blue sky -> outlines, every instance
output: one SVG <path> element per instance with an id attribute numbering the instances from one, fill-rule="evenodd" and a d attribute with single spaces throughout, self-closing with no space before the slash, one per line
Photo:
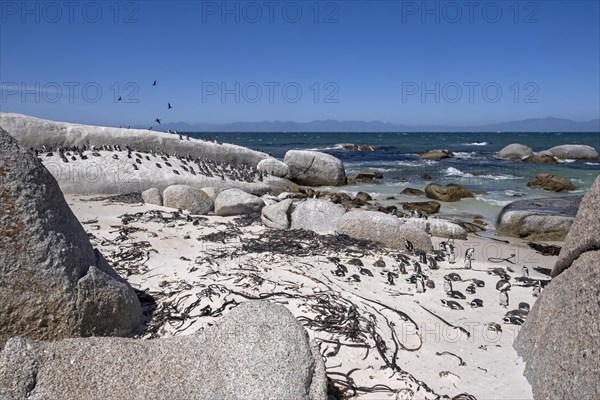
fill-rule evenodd
<path id="1" fill-rule="evenodd" d="M 167 122 L 214 123 L 273 120 L 309 121 L 318 119 L 371 120 L 413 125 L 434 124 L 471 125 L 550 116 L 580 120 L 600 118 L 600 10 L 598 1 L 480 2 L 344 1 L 251 2 L 175 1 L 101 2 L 73 1 L 69 7 L 65 2 L 12 1 L 0 0 L 0 106 L 2 111 L 19 112 L 51 119 L 107 125 L 151 125 L 157 116 Z M 167 101 L 174 107 L 167 111 Z"/>

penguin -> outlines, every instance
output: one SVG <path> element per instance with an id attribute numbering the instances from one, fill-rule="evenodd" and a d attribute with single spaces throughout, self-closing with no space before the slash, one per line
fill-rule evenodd
<path id="1" fill-rule="evenodd" d="M 528 267 L 524 265 L 522 268 L 522 277 L 525 278 L 529 278 L 529 271 Z"/>
<path id="2" fill-rule="evenodd" d="M 425 252 L 421 251 L 418 255 L 419 255 L 419 261 L 422 265 L 423 264 L 427 265 L 427 256 Z"/>
<path id="3" fill-rule="evenodd" d="M 458 303 L 454 301 L 450 300 L 441 299 L 441 301 L 442 305 L 452 309 L 455 310 L 464 310 L 464 307 L 463 307 Z"/>
<path id="4" fill-rule="evenodd" d="M 173 171 L 176 175 L 180 175 L 180 174 L 177 170 L 173 170 Z"/>
<path id="5" fill-rule="evenodd" d="M 425 291 L 425 287 L 424 280 L 422 275 L 418 275 L 416 279 L 416 289 L 417 293 L 424 293 Z"/>
<path id="6" fill-rule="evenodd" d="M 485 325 L 487 325 L 487 330 L 489 331 L 498 332 L 502 332 L 502 329 L 499 323 L 491 322 Z"/>
<path id="7" fill-rule="evenodd" d="M 530 310 L 530 305 L 528 303 L 524 302 L 520 302 L 517 309 L 529 312 Z"/>
<path id="8" fill-rule="evenodd" d="M 444 277 L 444 291 L 447 293 L 452 291 L 452 281 L 446 277 Z"/>
<path id="9" fill-rule="evenodd" d="M 405 238 L 404 239 L 404 243 L 406 250 L 410 253 L 412 253 L 414 249 L 412 242 L 411 242 Z"/>
<path id="10" fill-rule="evenodd" d="M 485 282 L 481 280 L 476 279 L 472 279 L 472 280 L 476 287 L 485 287 Z"/>
<path id="11" fill-rule="evenodd" d="M 354 258 L 349 261 L 348 260 L 348 264 L 358 266 L 362 266 L 364 265 L 362 261 L 361 260 L 357 258 Z"/>
<path id="12" fill-rule="evenodd" d="M 464 268 L 467 269 L 471 269 L 471 265 L 473 258 L 474 252 L 474 248 L 468 248 L 465 253 L 465 261 Z"/>
<path id="13" fill-rule="evenodd" d="M 371 271 L 365 268 L 363 268 L 359 267 L 359 271 L 361 275 L 363 275 L 373 277 L 373 275 Z"/>
<path id="14" fill-rule="evenodd" d="M 133 168 L 133 169 L 137 171 L 139 169 L 136 164 L 132 164 Z"/>
<path id="15" fill-rule="evenodd" d="M 386 266 L 386 264 L 384 260 L 380 258 L 380 259 L 374 262 L 373 266 L 376 267 L 381 268 L 385 268 Z"/>
<path id="16" fill-rule="evenodd" d="M 461 281 L 462 281 L 462 279 L 459 274 L 455 273 L 446 274 L 444 278 L 448 277 L 448 279 L 456 282 Z"/>
<path id="17" fill-rule="evenodd" d="M 433 280 L 429 279 L 425 282 L 425 286 L 428 288 L 433 289 L 435 288 L 435 284 Z"/>
<path id="18" fill-rule="evenodd" d="M 135 160 L 137 164 L 142 164 L 142 161 L 138 158 L 135 159 Z"/>
<path id="19" fill-rule="evenodd" d="M 533 287 L 533 297 L 538 297 L 540 295 L 542 287 L 541 286 L 541 281 L 538 281 L 537 285 Z"/>
<path id="20" fill-rule="evenodd" d="M 510 289 L 511 287 L 511 286 L 510 282 L 506 279 L 502 279 L 498 281 L 496 285 L 496 289 L 499 291 L 505 291 Z"/>
<path id="21" fill-rule="evenodd" d="M 338 263 L 337 268 L 345 273 L 348 273 L 348 270 L 346 266 L 342 264 L 339 264 Z"/>
<path id="22" fill-rule="evenodd" d="M 461 293 L 462 292 L 455 290 L 451 290 L 453 291 L 446 292 L 447 296 L 456 299 L 462 299 L 462 300 L 466 299 L 465 295 Z"/>
<path id="23" fill-rule="evenodd" d="M 471 284 L 465 289 L 466 293 L 470 294 L 474 294 L 476 293 L 476 289 L 475 285 Z"/>
<path id="24" fill-rule="evenodd" d="M 403 264 L 400 264 L 399 269 L 400 273 L 404 275 L 405 274 L 407 274 L 406 268 L 405 264 L 401 263 Z"/>
<path id="25" fill-rule="evenodd" d="M 427 258 L 428 262 L 429 263 L 427 263 L 430 269 L 435 270 L 439 269 L 439 267 L 436 261 L 432 256 L 428 256 Z"/>
<path id="26" fill-rule="evenodd" d="M 156 167 L 161 168 L 162 168 L 161 164 L 157 163 L 156 162 Z"/>
<path id="27" fill-rule="evenodd" d="M 347 278 L 351 281 L 356 282 L 360 282 L 361 280 L 360 276 L 356 274 L 354 274 L 349 278 Z"/>
<path id="28" fill-rule="evenodd" d="M 505 308 L 508 307 L 509 303 L 508 289 L 504 290 L 503 289 L 500 293 L 500 297 L 499 302 L 501 306 Z"/>
<path id="29" fill-rule="evenodd" d="M 509 311 L 505 315 L 505 317 L 516 317 L 521 319 L 524 320 L 527 318 L 529 312 L 524 310 L 517 309 Z"/>
<path id="30" fill-rule="evenodd" d="M 525 321 L 521 318 L 514 316 L 505 316 L 504 318 L 503 316 L 503 321 L 508 324 L 518 325 L 522 325 L 524 322 Z"/>
<path id="31" fill-rule="evenodd" d="M 470 302 L 470 306 L 473 308 L 476 308 L 483 307 L 483 301 L 481 299 L 475 298 Z"/>
<path id="32" fill-rule="evenodd" d="M 390 271 L 388 271 L 387 274 L 387 283 L 390 285 L 395 285 L 394 280 L 394 274 Z"/>
<path id="33" fill-rule="evenodd" d="M 420 264 L 416 261 L 413 262 L 414 272 L 416 274 L 421 274 L 422 272 L 422 270 Z"/>

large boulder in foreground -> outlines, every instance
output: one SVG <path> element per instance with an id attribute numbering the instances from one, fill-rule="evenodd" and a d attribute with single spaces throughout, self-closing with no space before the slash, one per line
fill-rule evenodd
<path id="1" fill-rule="evenodd" d="M 553 147 L 547 150 L 551 153 L 557 158 L 562 159 L 589 160 L 598 160 L 599 156 L 597 151 L 593 147 L 586 145 L 581 145 L 567 144 Z"/>
<path id="2" fill-rule="evenodd" d="M 261 212 L 261 220 L 265 226 L 276 229 L 288 229 L 290 226 L 290 212 L 293 201 L 293 199 L 286 199 L 276 203 L 272 204 L 264 207 Z"/>
<path id="3" fill-rule="evenodd" d="M 252 400 L 277 399 L 326 400 L 326 375 L 322 357 L 302 326 L 285 307 L 261 301 L 240 304 L 215 325 L 191 335 L 153 340 L 140 340 L 113 338 L 72 339 L 55 342 L 39 342 L 16 338 L 11 339 L 0 355 L 0 397 L 14 399 L 28 398 L 33 400 L 66 398 L 83 400 L 152 399 L 211 399 Z"/>
<path id="4" fill-rule="evenodd" d="M 599 176 L 584 197 L 579 207 L 575 220 L 570 229 L 563 245 L 557 261 L 552 272 L 552 276 L 556 276 L 570 266 L 572 262 L 585 252 L 600 249 L 600 236 L 599 232 L 600 226 L 600 176 Z"/>
<path id="5" fill-rule="evenodd" d="M 171 185 L 164 190 L 163 195 L 163 206 L 173 208 L 189 211 L 192 214 L 201 215 L 208 214 L 213 208 L 213 202 L 209 196 L 204 191 L 188 185 Z"/>
<path id="6" fill-rule="evenodd" d="M 545 173 L 541 173 L 537 175 L 527 183 L 527 187 L 539 188 L 550 191 L 557 192 L 567 192 L 575 189 L 575 187 L 570 180 L 564 177 L 557 175 Z"/>
<path id="7" fill-rule="evenodd" d="M 141 193 L 142 199 L 144 203 L 149 204 L 161 206 L 163 205 L 162 195 L 159 189 L 157 188 L 151 188 L 147 190 L 146 190 Z"/>
<path id="8" fill-rule="evenodd" d="M 302 185 L 315 186 L 338 186 L 346 184 L 346 178 L 344 166 L 341 160 L 331 155 L 314 151 L 290 150 L 285 154 L 284 161 L 289 168 L 289 173 L 288 178 L 294 182 Z"/>
<path id="9" fill-rule="evenodd" d="M 215 215 L 224 216 L 228 216 L 259 213 L 265 205 L 264 201 L 261 198 L 245 192 L 239 189 L 234 188 L 221 191 L 216 198 L 214 203 L 215 211 Z"/>
<path id="10" fill-rule="evenodd" d="M 392 249 L 405 249 L 404 239 L 411 241 L 415 249 L 427 251 L 433 251 L 432 242 L 430 236 L 422 229 L 413 225 L 403 224 L 397 217 L 390 215 L 374 211 L 351 211 L 342 216 L 337 222 L 336 232 L 340 234 L 344 234 L 354 238 L 378 242 Z"/>
<path id="11" fill-rule="evenodd" d="M 501 210 L 496 222 L 496 234 L 502 236 L 510 236 L 522 238 L 530 240 L 562 240 L 566 237 L 573 222 L 581 201 L 581 197 L 577 196 L 564 196 L 566 197 L 555 198 L 524 200 L 520 200 L 510 203 Z"/>
<path id="12" fill-rule="evenodd" d="M 116 335 L 123 336 L 132 332 L 141 322 L 140 304 L 133 290 L 107 263 L 92 247 L 84 230 L 68 206 L 55 180 L 34 155 L 21 146 L 0 127 L 0 348 L 9 337 L 19 335 L 34 339 L 53 340 L 67 337 Z"/>
<path id="13" fill-rule="evenodd" d="M 531 385 L 535 399 L 600 399 L 600 386 L 597 381 L 600 374 L 600 291 L 600 250 L 585 252 L 574 261 L 570 267 L 552 280 L 533 307 L 514 344 L 516 350 L 526 362 L 525 375 Z"/>
<path id="14" fill-rule="evenodd" d="M 257 169 L 269 175 L 284 178 L 288 175 L 289 171 L 289 167 L 283 162 L 277 159 L 273 158 L 267 158 L 260 161 L 257 165 Z"/>
<path id="15" fill-rule="evenodd" d="M 521 144 L 515 143 L 507 146 L 500 150 L 496 155 L 497 157 L 502 158 L 513 160 L 520 160 L 527 157 L 531 156 L 534 154 L 532 149 L 528 146 Z"/>
<path id="16" fill-rule="evenodd" d="M 458 201 L 464 198 L 474 197 L 473 193 L 461 185 L 455 184 L 449 184 L 444 186 L 437 184 L 433 183 L 426 186 L 424 192 L 425 190 L 426 197 L 436 200 L 447 202 L 453 202 Z"/>
<path id="17" fill-rule="evenodd" d="M 310 230 L 321 234 L 335 232 L 336 223 L 340 217 L 346 213 L 346 209 L 342 206 L 331 202 L 317 199 L 307 199 L 297 204 L 291 215 L 291 229 L 301 229 Z"/>

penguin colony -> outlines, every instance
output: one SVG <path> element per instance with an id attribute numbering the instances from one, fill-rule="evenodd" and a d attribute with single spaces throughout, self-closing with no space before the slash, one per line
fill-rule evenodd
<path id="1" fill-rule="evenodd" d="M 263 181 L 265 175 L 254 167 L 243 164 L 224 164 L 214 160 L 200 158 L 188 156 L 173 156 L 166 153 L 153 151 L 148 152 L 132 150 L 128 145 L 123 149 L 118 145 L 103 145 L 99 147 L 83 145 L 82 147 L 77 146 L 59 147 L 55 149 L 44 146 L 40 149 L 30 149 L 42 162 L 44 157 L 53 157 L 56 150 L 63 163 L 67 163 L 88 160 L 92 157 L 102 157 L 101 152 L 111 152 L 111 158 L 115 160 L 128 160 L 129 165 L 136 171 L 145 163 L 157 168 L 170 168 L 177 175 L 187 174 L 194 175 L 201 175 L 211 178 L 216 177 L 223 181 L 227 180 L 249 182 Z M 173 166 L 176 161 L 180 165 Z"/>
<path id="2" fill-rule="evenodd" d="M 423 293 L 429 290 L 435 290 L 436 286 L 434 282 L 424 270 L 425 266 L 432 271 L 440 268 L 438 263 L 444 261 L 454 264 L 456 259 L 453 242 L 440 242 L 440 249 L 431 254 L 415 249 L 410 240 L 404 239 L 405 250 L 395 255 L 398 264 L 393 268 L 388 268 L 384 260 L 380 259 L 373 263 L 373 267 L 382 272 L 378 273 L 385 279 L 388 285 L 394 286 L 401 275 L 408 275 L 412 271 L 406 282 L 413 285 L 417 294 Z M 475 308 L 485 307 L 482 299 L 475 297 L 467 300 L 467 295 L 475 296 L 478 290 L 485 288 L 485 281 L 478 279 L 463 279 L 457 272 L 450 272 L 444 276 L 442 290 L 446 297 L 441 299 L 441 305 L 452 310 L 464 310 L 465 305 Z M 363 261 L 358 258 L 353 258 L 346 263 L 352 267 L 342 264 L 339 257 L 330 257 L 327 259 L 335 264 L 335 269 L 330 273 L 338 277 L 344 277 L 351 282 L 361 282 L 362 277 L 375 277 L 372 271 L 364 266 Z M 507 270 L 503 268 L 491 268 L 486 273 L 499 277 L 495 288 L 499 293 L 498 304 L 507 309 L 510 305 L 509 292 L 512 286 L 512 279 Z M 529 277 L 529 270 L 527 266 L 522 266 L 521 276 L 514 278 L 515 285 L 532 288 L 532 296 L 537 297 L 549 280 L 537 280 Z M 528 303 L 521 302 L 516 309 L 507 312 L 502 321 L 507 324 L 521 325 L 526 320 L 530 307 Z M 465 254 L 465 263 L 463 269 L 467 270 L 472 269 L 472 264 L 474 260 L 474 249 L 468 248 Z M 501 331 L 501 326 L 496 323 L 488 323 L 488 330 Z M 464 293 L 454 287 L 457 283 L 467 284 Z"/>

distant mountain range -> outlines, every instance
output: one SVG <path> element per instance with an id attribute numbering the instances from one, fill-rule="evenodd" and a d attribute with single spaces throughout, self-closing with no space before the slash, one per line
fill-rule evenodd
<path id="1" fill-rule="evenodd" d="M 416 126 L 395 124 L 378 121 L 354 121 L 320 120 L 309 122 L 277 121 L 247 122 L 239 122 L 223 124 L 208 124 L 204 123 L 192 124 L 182 122 L 164 123 L 160 126 L 160 130 L 176 130 L 180 132 L 600 132 L 600 119 L 582 122 L 565 119 L 548 117 L 541 119 L 530 119 L 475 126 L 426 125 Z"/>

